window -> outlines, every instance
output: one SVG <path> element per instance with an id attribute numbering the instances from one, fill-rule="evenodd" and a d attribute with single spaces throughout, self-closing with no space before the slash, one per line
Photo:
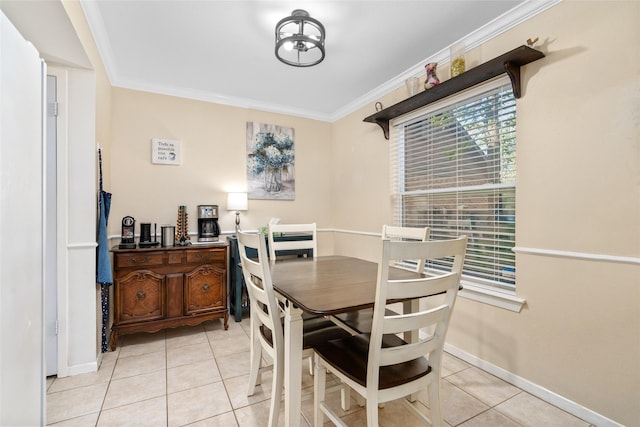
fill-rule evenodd
<path id="1" fill-rule="evenodd" d="M 438 102 L 392 123 L 391 166 L 394 221 L 397 225 L 413 227 L 431 227 L 431 239 L 444 239 L 466 234 L 469 239 L 462 280 L 500 291 L 515 291 L 515 255 L 512 249 L 515 245 L 516 169 L 516 103 L 510 84 L 500 80 L 475 89 L 447 102 L 446 106 Z M 426 268 L 439 268 L 432 264 Z"/>

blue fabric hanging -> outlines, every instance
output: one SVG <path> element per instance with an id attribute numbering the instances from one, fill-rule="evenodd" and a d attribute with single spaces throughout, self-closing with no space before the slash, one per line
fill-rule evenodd
<path id="1" fill-rule="evenodd" d="M 101 190 L 100 193 L 98 232 L 97 265 L 97 282 L 101 284 L 111 285 L 113 282 L 113 278 L 109 252 L 107 230 L 108 217 L 109 213 L 112 194 Z"/>
<path id="2" fill-rule="evenodd" d="M 102 316 L 101 345 L 101 349 L 102 353 L 106 353 L 108 351 L 107 330 L 107 326 L 109 318 L 109 285 L 101 284 L 101 298 Z"/>
<path id="3" fill-rule="evenodd" d="M 108 351 L 107 334 L 107 327 L 109 319 L 109 286 L 113 284 L 113 278 L 109 253 L 107 227 L 112 194 L 103 190 L 101 148 L 98 149 L 99 163 L 99 204 L 98 239 L 96 270 L 96 280 L 101 286 L 102 327 L 102 332 L 101 349 L 103 353 Z"/>

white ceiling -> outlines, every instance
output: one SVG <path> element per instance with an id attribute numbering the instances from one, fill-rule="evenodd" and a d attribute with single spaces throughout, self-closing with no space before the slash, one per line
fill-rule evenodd
<path id="1" fill-rule="evenodd" d="M 400 86 L 407 77 L 423 75 L 425 63 L 435 60 L 448 62 L 448 46 L 472 34 L 480 34 L 476 40 L 502 31 L 552 0 L 477 0 L 347 1 L 327 0 L 305 1 L 175 0 L 80 0 L 112 85 L 122 87 L 329 121 L 333 121 L 370 102 L 389 90 Z M 315 67 L 301 68 L 284 65 L 274 55 L 275 24 L 297 8 L 305 9 L 326 27 L 326 59 Z M 38 49 L 50 39 L 43 23 L 33 17 L 43 15 L 30 11 L 22 14 L 22 20 L 30 23 L 30 37 Z M 4 11 L 9 4 L 16 9 L 25 9 L 27 4 L 51 7 L 51 1 L 2 0 Z"/>
<path id="2" fill-rule="evenodd" d="M 326 1 L 230 1 L 140 0 L 136 1 L 82 0 L 82 5 L 113 85 L 123 87 L 326 120 L 335 120 L 346 106 L 387 82 L 412 69 L 412 73 L 422 73 L 425 60 L 523 2 L 522 0 Z M 304 9 L 326 27 L 326 59 L 315 67 L 301 68 L 284 65 L 274 55 L 275 24 L 298 8 Z"/>

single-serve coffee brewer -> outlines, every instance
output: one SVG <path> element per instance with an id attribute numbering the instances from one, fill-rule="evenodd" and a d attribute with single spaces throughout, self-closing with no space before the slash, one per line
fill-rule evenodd
<path id="1" fill-rule="evenodd" d="M 218 222 L 218 205 L 198 205 L 198 242 L 216 242 L 220 233 Z"/>

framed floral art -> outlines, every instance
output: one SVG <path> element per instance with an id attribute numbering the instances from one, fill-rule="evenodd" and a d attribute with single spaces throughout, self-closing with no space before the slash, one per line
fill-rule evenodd
<path id="1" fill-rule="evenodd" d="M 294 129 L 276 125 L 253 122 L 247 122 L 247 135 L 246 139 L 247 155 L 247 171 L 248 199 L 254 199 L 295 200 L 295 168 Z"/>

